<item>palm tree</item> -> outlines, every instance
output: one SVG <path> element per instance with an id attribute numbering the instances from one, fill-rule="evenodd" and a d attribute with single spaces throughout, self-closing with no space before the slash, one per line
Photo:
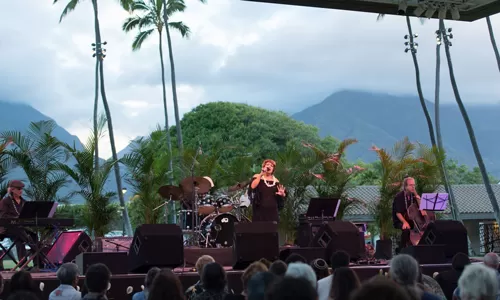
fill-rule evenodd
<path id="1" fill-rule="evenodd" d="M 165 120 L 166 137 L 170 159 L 169 164 L 170 184 L 173 184 L 173 174 L 172 155 L 171 140 L 169 128 L 165 79 L 165 71 L 164 66 L 162 32 L 164 24 L 162 16 L 163 10 L 163 0 L 150 0 L 149 5 L 145 4 L 143 0 L 135 0 L 132 6 L 132 12 L 136 12 L 143 13 L 143 15 L 138 15 L 126 19 L 122 27 L 122 28 L 126 33 L 138 27 L 139 31 L 132 44 L 133 51 L 139 51 L 143 43 L 155 30 L 158 32 L 159 44 L 159 50 L 162 81 L 163 101 Z M 168 27 L 180 32 L 183 37 L 188 37 L 191 29 L 182 22 L 168 22 Z M 179 9 L 179 7 L 170 5 L 167 9 Z M 172 15 L 175 11 L 171 12 L 166 13 Z"/>
<path id="2" fill-rule="evenodd" d="M 99 65 L 99 78 L 100 90 L 104 108 L 106 115 L 108 128 L 113 160 L 118 161 L 111 115 L 105 91 L 103 60 L 105 56 L 102 46 L 106 44 L 102 42 L 98 14 L 98 7 L 97 0 L 91 0 L 92 2 L 94 12 L 95 44 L 96 69 Z M 133 234 L 131 225 L 122 191 L 121 177 L 120 175 L 119 164 L 115 164 L 114 168 L 117 187 L 117 192 L 123 211 L 123 215 L 126 232 L 129 236 Z M 74 10 L 81 0 L 70 0 L 69 2 L 61 14 L 60 21 L 69 13 Z M 96 102 L 94 104 L 94 135 L 97 136 L 97 110 L 98 106 Z M 127 10 L 131 10 L 132 0 L 119 0 L 120 5 Z M 96 167 L 98 166 L 98 162 L 94 162 Z M 58 0 L 54 0 L 54 4 L 58 2 Z M 96 155 L 98 151 L 93 154 Z M 98 88 L 96 83 L 96 89 Z"/>
<path id="3" fill-rule="evenodd" d="M 489 34 L 492 45 L 495 55 L 497 61 L 497 65 L 500 72 L 500 56 L 498 48 L 496 43 L 494 34 L 490 18 L 488 15 L 486 18 Z"/>
<path id="4" fill-rule="evenodd" d="M 6 136 L 7 138 L 12 139 L 13 147 L 3 152 L 11 158 L 15 165 L 22 168 L 30 184 L 26 189 L 26 193 L 29 198 L 39 201 L 52 201 L 65 202 L 69 197 L 57 195 L 59 190 L 67 184 L 67 176 L 57 168 L 58 164 L 67 160 L 67 156 L 62 147 L 62 143 L 51 134 L 56 126 L 55 121 L 46 121 L 32 122 L 29 126 L 25 134 L 15 131 L 8 131 L 1 134 L 4 140 Z"/>
<path id="5" fill-rule="evenodd" d="M 182 33 L 180 29 L 181 22 L 169 22 L 170 18 L 174 13 L 179 12 L 184 12 L 186 6 L 183 0 L 156 0 L 157 2 L 162 1 L 163 5 L 163 19 L 164 23 L 169 25 L 164 27 L 166 33 L 169 52 L 169 56 L 171 69 L 171 82 L 173 98 L 175 118 L 176 125 L 177 139 L 177 143 L 178 149 L 182 151 L 183 147 L 183 143 L 182 132 L 179 114 L 178 105 L 177 93 L 176 88 L 176 80 L 175 69 L 172 44 L 170 32 L 170 28 L 174 28 L 178 30 Z M 183 37 L 188 37 L 189 31 L 184 34 L 183 33 Z M 205 2 L 205 0 L 200 0 L 201 2 Z"/>
<path id="6" fill-rule="evenodd" d="M 450 48 L 451 44 L 449 40 L 452 37 L 447 33 L 451 32 L 451 28 L 446 32 L 444 21 L 440 18 L 439 22 L 440 30 L 442 34 L 444 43 L 451 83 L 457 104 L 458 105 L 468 132 L 468 133 L 483 181 L 489 198 L 491 202 L 494 213 L 497 223 L 500 223 L 500 211 L 496 197 L 490 183 L 490 180 L 478 146 L 473 128 L 466 109 L 461 99 L 461 98 L 456 81 L 450 52 Z"/>
<path id="7" fill-rule="evenodd" d="M 72 195 L 80 195 L 85 201 L 86 208 L 82 212 L 81 221 L 96 238 L 102 238 L 110 229 L 111 222 L 117 218 L 116 207 L 112 204 L 112 200 L 115 199 L 117 193 L 105 190 L 106 183 L 110 175 L 113 168 L 118 162 L 112 159 L 100 164 L 99 168 L 95 170 L 95 148 L 98 140 L 102 137 L 103 129 L 106 124 L 106 118 L 101 116 L 98 123 L 98 136 L 91 135 L 83 149 L 79 150 L 74 146 L 64 144 L 65 149 L 76 162 L 72 167 L 66 164 L 60 163 L 58 167 L 78 184 L 80 189 L 72 193 Z"/>

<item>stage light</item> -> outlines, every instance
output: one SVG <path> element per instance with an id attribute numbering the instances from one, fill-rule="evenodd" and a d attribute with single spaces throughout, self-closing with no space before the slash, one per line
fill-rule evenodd
<path id="1" fill-rule="evenodd" d="M 444 6 L 441 6 L 438 13 L 438 18 L 440 19 L 444 19 L 442 20 L 446 19 L 447 9 L 447 7 L 443 5 Z"/>
<path id="2" fill-rule="evenodd" d="M 460 18 L 460 14 L 458 8 L 455 6 L 454 5 L 451 9 L 451 13 L 453 21 L 454 20 L 459 20 Z"/>
<path id="3" fill-rule="evenodd" d="M 423 5 L 419 5 L 414 11 L 415 16 L 418 17 L 419 17 L 424 13 L 425 9 Z"/>
<path id="4" fill-rule="evenodd" d="M 425 14 L 426 17 L 428 18 L 432 18 L 436 11 L 436 7 L 435 7 L 431 5 L 427 10 Z"/>
<path id="5" fill-rule="evenodd" d="M 405 15 L 406 13 L 406 11 L 408 6 L 406 0 L 402 0 L 399 5 L 398 10 L 398 14 L 401 15 Z"/>

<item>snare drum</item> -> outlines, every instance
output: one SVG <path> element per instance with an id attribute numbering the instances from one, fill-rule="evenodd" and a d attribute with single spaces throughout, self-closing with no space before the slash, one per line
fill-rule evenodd
<path id="1" fill-rule="evenodd" d="M 228 196 L 224 195 L 220 195 L 216 200 L 216 204 L 219 212 L 222 213 L 226 213 L 231 211 L 232 209 L 233 211 L 233 204 L 231 200 Z"/>
<path id="2" fill-rule="evenodd" d="M 198 200 L 198 213 L 201 215 L 208 215 L 214 212 L 215 210 L 215 204 L 211 195 L 207 194 L 205 196 Z"/>

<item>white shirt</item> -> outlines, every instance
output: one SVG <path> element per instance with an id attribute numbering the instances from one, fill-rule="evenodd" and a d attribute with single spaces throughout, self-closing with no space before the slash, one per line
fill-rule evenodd
<path id="1" fill-rule="evenodd" d="M 317 288 L 318 296 L 318 300 L 328 300 L 330 295 L 331 287 L 331 286 L 333 275 L 330 275 L 318 281 Z"/>
<path id="2" fill-rule="evenodd" d="M 77 291 L 73 286 L 61 284 L 60 286 L 50 293 L 49 298 L 49 300 L 81 300 L 81 292 Z"/>

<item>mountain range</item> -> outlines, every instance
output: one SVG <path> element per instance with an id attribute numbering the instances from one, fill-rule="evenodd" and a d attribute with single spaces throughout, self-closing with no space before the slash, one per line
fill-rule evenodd
<path id="1" fill-rule="evenodd" d="M 428 128 L 417 96 L 396 96 L 387 94 L 356 91 L 342 91 L 333 94 L 322 101 L 292 115 L 292 118 L 318 127 L 321 137 L 330 135 L 339 139 L 356 138 L 358 143 L 349 147 L 347 154 L 348 159 L 372 162 L 377 159 L 374 152 L 368 150 L 374 145 L 380 147 L 392 147 L 394 143 L 407 136 L 413 141 L 430 144 Z M 489 173 L 500 178 L 500 161 L 496 152 L 500 147 L 500 139 L 494 137 L 500 136 L 500 126 L 496 126 L 500 117 L 500 105 L 472 105 L 467 107 L 468 111 L 483 158 Z M 440 106 L 443 141 L 448 157 L 472 167 L 477 165 L 463 119 L 456 105 L 445 104 Z M 23 104 L 4 102 L 0 102 L 0 110 L 5 113 L 0 121 L 0 133 L 9 130 L 25 131 L 31 122 L 51 119 L 30 106 Z M 62 141 L 71 144 L 75 143 L 77 148 L 83 147 L 81 141 L 62 127 L 57 125 L 53 134 Z M 9 173 L 8 178 L 24 179 L 23 171 L 17 168 Z M 105 188 L 112 190 L 116 189 L 114 173 L 112 173 Z M 66 194 L 71 190 L 76 190 L 75 184 L 70 184 L 60 192 Z M 130 145 L 118 152 L 118 158 L 130 152 Z M 434 117 L 434 103 L 426 101 L 430 113 Z M 131 189 L 125 181 L 122 186 L 128 190 Z M 126 168 L 121 167 L 123 177 Z M 84 199 L 74 199 L 78 203 Z"/>

